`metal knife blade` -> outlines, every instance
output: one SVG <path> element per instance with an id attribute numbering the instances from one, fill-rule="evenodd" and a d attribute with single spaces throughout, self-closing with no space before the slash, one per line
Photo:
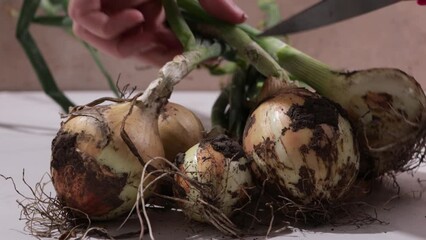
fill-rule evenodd
<path id="1" fill-rule="evenodd" d="M 290 18 L 264 31 L 260 36 L 282 35 L 299 32 L 320 27 L 354 17 L 363 14 L 388 6 L 401 1 L 399 0 L 323 0 Z"/>

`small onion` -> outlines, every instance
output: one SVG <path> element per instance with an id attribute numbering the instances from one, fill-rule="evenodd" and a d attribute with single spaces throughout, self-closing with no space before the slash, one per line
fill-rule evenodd
<path id="1" fill-rule="evenodd" d="M 243 139 L 243 147 L 248 157 L 254 160 L 252 167 L 256 177 L 262 182 L 266 180 L 280 196 L 286 197 L 303 204 L 309 204 L 317 201 L 328 202 L 336 201 L 344 196 L 356 178 L 359 166 L 359 158 L 356 144 L 350 123 L 342 115 L 342 110 L 330 101 L 302 88 L 287 88 L 281 90 L 273 96 L 260 104 L 250 116 L 246 124 Z"/>
<path id="2" fill-rule="evenodd" d="M 133 103 L 125 102 L 116 104 L 85 107 L 72 111 L 62 124 L 60 130 L 52 143 L 52 150 L 51 171 L 53 183 L 58 197 L 65 206 L 86 213 L 91 219 L 102 220 L 111 219 L 129 212 L 136 201 L 138 188 L 140 184 L 143 167 L 140 161 L 130 149 L 121 136 L 121 126 Z M 125 122 L 125 131 L 144 161 L 149 161 L 152 157 L 165 156 L 158 132 L 156 113 L 154 109 L 146 109 L 136 104 Z M 159 162 L 152 165 L 159 169 L 163 167 Z M 149 196 L 149 191 L 144 195 Z"/>
<path id="3" fill-rule="evenodd" d="M 175 190 L 175 194 L 180 198 L 185 198 L 186 202 L 181 204 L 184 213 L 191 219 L 202 222 L 209 222 L 206 212 L 208 209 L 202 202 L 208 203 L 218 209 L 228 217 L 232 215 L 233 211 L 238 204 L 241 204 L 248 200 L 246 189 L 253 186 L 251 174 L 248 162 L 244 155 L 243 150 L 239 144 L 224 135 L 216 136 L 218 137 L 205 139 L 188 150 L 186 153 L 177 156 L 176 163 L 183 176 L 176 174 L 176 180 L 178 185 L 182 187 L 183 192 Z"/>
<path id="4" fill-rule="evenodd" d="M 159 134 L 164 147 L 165 157 L 169 160 L 173 160 L 178 153 L 184 152 L 197 143 L 202 139 L 204 132 L 204 128 L 200 120 L 192 111 L 181 105 L 175 103 L 169 102 L 161 111 L 158 122 Z"/>

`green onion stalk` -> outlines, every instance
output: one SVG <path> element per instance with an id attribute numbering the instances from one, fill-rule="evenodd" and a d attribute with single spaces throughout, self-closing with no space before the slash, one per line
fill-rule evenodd
<path id="1" fill-rule="evenodd" d="M 200 23 L 216 27 L 218 31 L 217 36 L 225 36 L 233 31 L 242 31 L 250 36 L 250 41 L 255 42 L 296 79 L 309 85 L 320 94 L 338 104 L 346 110 L 354 127 L 362 156 L 360 171 L 360 178 L 373 178 L 387 173 L 412 170 L 419 166 L 425 160 L 426 128 L 426 97 L 424 91 L 418 82 L 410 75 L 398 69 L 392 68 L 377 68 L 353 71 L 338 71 L 273 37 L 259 37 L 260 31 L 247 25 L 240 25 L 231 31 L 229 26 L 208 16 L 194 0 L 179 0 L 180 5 L 192 19 L 197 19 Z M 224 39 L 228 44 L 228 39 Z"/>

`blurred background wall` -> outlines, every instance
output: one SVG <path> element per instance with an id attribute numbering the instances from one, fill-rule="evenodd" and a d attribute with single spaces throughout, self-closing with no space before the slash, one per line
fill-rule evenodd
<path id="1" fill-rule="evenodd" d="M 426 90 L 426 7 L 419 7 L 413 1 L 399 3 L 389 7 L 340 23 L 314 30 L 289 36 L 289 43 L 297 48 L 334 67 L 351 70 L 376 67 L 394 67 L 399 68 L 414 76 Z M 67 90 L 78 90 L 109 89 L 106 82 L 86 50 L 74 39 L 59 29 L 32 25 L 31 30 L 57 81 L 60 88 Z M 0 90 L 40 90 L 40 85 L 25 55 L 15 39 L 14 34 L 17 16 L 22 0 L 0 0 Z M 114 79 L 120 77 L 120 84 L 128 83 L 141 89 L 145 88 L 155 77 L 158 69 L 152 68 L 131 60 L 119 60 L 102 54 L 102 60 Z M 212 90 L 219 89 L 220 83 L 227 79 L 220 77 L 211 77 L 204 71 L 197 71 L 178 85 L 177 89 L 194 90 Z M 310 5 L 315 4 L 318 0 L 278 0 L 283 17 L 288 17 Z M 263 17 L 257 7 L 255 0 L 237 0 L 236 2 L 249 14 L 248 24 L 257 25 Z"/>

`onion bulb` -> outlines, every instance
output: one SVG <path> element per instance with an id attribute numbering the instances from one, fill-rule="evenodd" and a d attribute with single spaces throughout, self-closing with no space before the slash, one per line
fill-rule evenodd
<path id="1" fill-rule="evenodd" d="M 326 99 L 303 88 L 292 88 L 288 87 L 279 91 L 259 105 L 248 118 L 243 135 L 243 147 L 247 157 L 254 160 L 252 165 L 255 176 L 262 182 L 266 181 L 267 185 L 278 192 L 273 193 L 303 204 L 308 204 L 319 201 L 326 203 L 337 201 L 343 197 L 349 190 L 357 175 L 359 166 L 359 159 L 357 146 L 350 123 L 344 117 L 344 113 L 337 105 Z"/>
<path id="2" fill-rule="evenodd" d="M 58 197 L 64 205 L 79 212 L 83 212 L 92 219 L 101 220 L 111 219 L 129 212 L 135 203 L 143 167 L 141 163 L 123 139 L 121 129 L 122 124 L 132 105 L 131 101 L 108 105 L 88 106 L 72 111 L 67 118 L 63 121 L 60 129 L 52 144 L 52 150 L 51 171 L 53 183 Z M 144 108 L 142 104 L 137 103 L 132 109 L 131 113 L 124 122 L 124 129 L 143 160 L 147 161 L 154 157 L 164 157 L 163 147 L 159 136 L 156 115 L 153 109 Z M 160 162 L 156 162 L 152 165 L 157 168 L 163 168 Z M 149 196 L 148 191 L 144 196 Z"/>
<path id="3" fill-rule="evenodd" d="M 370 177 L 376 177 L 391 172 L 405 171 L 417 166 L 421 163 L 422 159 L 421 153 L 426 145 L 426 96 L 420 85 L 413 77 L 398 69 L 386 68 L 378 68 L 348 72 L 336 71 L 321 63 L 286 45 L 278 54 L 282 66 L 298 78 L 312 86 L 322 95 L 341 105 L 348 113 L 349 119 L 353 122 L 362 155 L 360 174 L 361 178 Z"/>
<path id="4" fill-rule="evenodd" d="M 176 162 L 181 174 L 176 174 L 176 181 L 183 191 L 174 190 L 176 196 L 185 200 L 181 205 L 184 213 L 191 219 L 202 222 L 209 222 L 211 210 L 206 204 L 210 204 L 228 217 L 232 215 L 233 211 L 239 203 L 241 204 L 248 200 L 246 189 L 252 187 L 253 185 L 249 164 L 240 145 L 223 134 L 213 138 L 203 139 L 200 143 L 195 145 L 183 154 L 178 155 Z"/>
<path id="5" fill-rule="evenodd" d="M 175 103 L 169 102 L 161 111 L 158 122 L 159 134 L 164 147 L 165 157 L 170 161 L 174 160 L 178 153 L 185 152 L 201 140 L 204 133 L 204 128 L 200 120 L 193 112 L 181 105 Z"/>

